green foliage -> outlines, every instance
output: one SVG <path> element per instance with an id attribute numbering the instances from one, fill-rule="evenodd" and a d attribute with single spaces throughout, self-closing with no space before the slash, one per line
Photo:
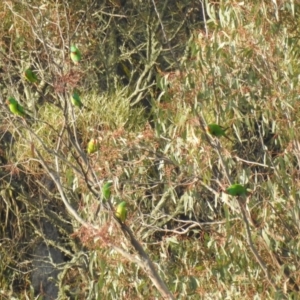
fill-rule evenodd
<path id="1" fill-rule="evenodd" d="M 3 76 L 0 85 L 4 100 L 14 95 L 24 110 L 34 113 L 32 124 L 27 123 L 20 117 L 12 115 L 5 104 L 1 106 L 0 149 L 1 168 L 0 193 L 0 275 L 1 296 L 23 299 L 25 294 L 42 299 L 44 290 L 36 287 L 32 275 L 36 269 L 37 245 L 47 245 L 63 255 L 63 261 L 54 262 L 52 275 L 57 283 L 59 299 L 144 299 L 163 298 L 146 272 L 130 255 L 138 257 L 131 239 L 122 230 L 127 225 L 155 264 L 159 274 L 174 295 L 183 299 L 297 299 L 300 287 L 298 255 L 300 248 L 298 240 L 300 207 L 299 178 L 299 52 L 300 5 L 293 0 L 278 4 L 267 2 L 207 1 L 207 19 L 193 28 L 188 26 L 187 11 L 192 15 L 188 1 L 156 3 L 160 20 L 150 2 L 136 5 L 135 1 L 108 1 L 101 4 L 76 1 L 72 7 L 65 2 L 44 4 L 39 0 L 34 7 L 27 3 L 0 3 L 4 21 L 0 24 L 1 47 L 0 71 Z M 223 124 L 230 128 L 226 133 L 232 140 L 207 138 L 206 124 Z M 242 197 L 231 197 L 222 191 L 237 182 L 250 188 L 252 192 Z M 30 65 L 37 72 L 39 81 L 32 84 L 25 83 L 23 71 Z M 88 109 L 75 109 L 70 100 L 70 94 L 80 89 L 80 99 Z M 71 63 L 70 46 L 76 44 L 80 50 L 80 64 Z M 127 203 L 128 215 L 118 210 L 117 203 Z M 97 141 L 96 151 L 87 151 L 90 141 Z M 111 179 L 113 183 L 113 193 L 106 191 Z M 114 222 L 115 212 L 123 224 Z M 117 247 L 129 255 L 121 255 Z"/>

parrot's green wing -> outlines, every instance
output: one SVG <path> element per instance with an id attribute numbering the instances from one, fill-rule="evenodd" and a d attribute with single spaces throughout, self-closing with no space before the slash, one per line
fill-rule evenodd
<path id="1" fill-rule="evenodd" d="M 127 205 L 125 201 L 122 201 L 122 202 L 118 204 L 115 215 L 116 215 L 116 216 L 121 222 L 125 222 L 127 215 L 127 210 L 126 205 Z"/>
<path id="2" fill-rule="evenodd" d="M 206 128 L 209 134 L 211 134 L 211 135 L 219 138 L 223 136 L 229 140 L 233 142 L 233 140 L 228 137 L 225 132 L 228 128 L 224 128 L 221 126 L 217 124 L 211 123 L 213 124 L 208 124 Z"/>
<path id="3" fill-rule="evenodd" d="M 112 182 L 108 182 L 104 184 L 102 188 L 102 195 L 104 200 L 106 201 L 110 198 L 111 194 L 111 188 L 113 184 Z"/>
<path id="4" fill-rule="evenodd" d="M 14 114 L 22 117 L 26 116 L 24 109 L 18 102 L 15 98 L 11 97 L 5 102 L 8 104 L 10 111 Z"/>
<path id="5" fill-rule="evenodd" d="M 79 50 L 76 46 L 72 45 L 70 50 L 71 50 L 70 56 L 72 61 L 74 62 L 72 63 L 78 64 L 81 59 L 81 54 Z"/>
<path id="6" fill-rule="evenodd" d="M 246 195 L 247 193 L 247 188 L 244 186 L 240 184 L 234 184 L 230 186 L 224 191 L 228 194 L 233 196 L 237 196 Z"/>
<path id="7" fill-rule="evenodd" d="M 34 83 L 38 82 L 38 79 L 36 74 L 29 68 L 25 70 L 24 75 L 27 80 L 32 83 Z"/>
<path id="8" fill-rule="evenodd" d="M 22 117 L 26 120 L 27 123 L 32 124 L 32 117 L 28 114 L 25 111 L 22 105 L 20 105 L 16 99 L 10 96 L 6 102 L 8 105 L 11 112 L 15 115 Z"/>
<path id="9" fill-rule="evenodd" d="M 81 108 L 83 107 L 83 103 L 82 105 L 81 99 L 77 91 L 74 91 L 71 97 L 71 102 L 72 100 L 73 105 L 78 107 Z"/>

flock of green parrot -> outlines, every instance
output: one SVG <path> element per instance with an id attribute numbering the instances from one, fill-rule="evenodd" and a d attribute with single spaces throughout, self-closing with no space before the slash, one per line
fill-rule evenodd
<path id="1" fill-rule="evenodd" d="M 5 102 L 9 105 L 9 107 L 10 111 L 14 114 L 18 116 L 24 117 L 29 116 L 25 113 L 24 109 L 18 102 L 15 98 L 11 97 Z M 27 68 L 24 72 L 24 76 L 27 81 L 34 84 L 37 84 L 39 80 L 36 74 L 31 68 Z M 76 46 L 72 45 L 70 51 L 70 57 L 74 64 L 78 64 L 81 59 L 81 54 L 79 50 Z M 79 107 L 80 109 L 85 106 L 83 105 L 78 92 L 75 88 L 71 97 L 71 101 L 73 105 Z"/>
<path id="2" fill-rule="evenodd" d="M 9 97 L 6 102 L 11 112 L 12 113 L 23 118 L 30 119 L 30 115 L 26 113 L 23 106 L 13 97 Z M 33 84 L 37 84 L 39 81 L 37 75 L 31 68 L 27 68 L 24 72 L 24 76 L 27 81 Z M 74 64 L 78 64 L 80 61 L 82 56 L 79 50 L 76 46 L 72 45 L 70 49 L 70 57 Z M 81 108 L 85 107 L 82 102 L 77 89 L 74 90 L 71 96 L 71 100 L 72 104 L 76 107 Z M 91 154 L 99 150 L 99 145 L 96 139 L 91 139 L 87 146 L 87 154 Z"/>
<path id="3" fill-rule="evenodd" d="M 28 118 L 30 117 L 25 111 L 22 105 L 20 105 L 16 99 L 10 96 L 6 102 L 11 112 L 16 115 L 24 118 Z M 225 131 L 229 128 L 225 128 L 217 124 L 212 123 L 207 125 L 206 129 L 208 133 L 212 136 L 217 138 L 224 137 L 231 141 L 233 140 L 226 135 Z M 247 194 L 247 188 L 240 184 L 233 184 L 225 189 L 225 194 L 226 193 L 232 196 L 242 196 Z M 123 223 L 125 222 L 127 215 L 126 201 L 122 201 L 122 202 L 118 204 L 116 209 L 115 216 Z M 81 53 L 78 48 L 74 44 L 70 48 L 70 58 L 74 64 L 78 65 L 82 57 Z M 74 90 L 71 96 L 71 101 L 74 106 L 81 109 L 85 107 L 82 102 L 77 89 Z M 39 80 L 35 72 L 29 68 L 24 71 L 24 76 L 29 82 L 33 84 L 37 84 Z M 87 145 L 87 153 L 90 154 L 97 152 L 99 149 L 99 143 L 97 139 L 92 138 Z M 107 182 L 102 188 L 102 192 L 103 200 L 106 201 L 110 198 L 111 192 L 112 182 Z"/>
<path id="4" fill-rule="evenodd" d="M 221 126 L 213 123 L 207 125 L 206 129 L 208 133 L 215 137 L 219 138 L 223 136 L 229 140 L 232 141 L 225 133 L 225 131 L 229 128 L 224 128 Z M 224 192 L 232 196 L 243 196 L 247 195 L 248 191 L 248 190 L 244 185 L 238 184 L 233 184 L 226 188 Z M 127 210 L 126 205 L 127 205 L 125 201 L 121 201 L 117 206 L 116 213 L 115 211 L 115 216 L 123 223 L 125 222 L 127 215 Z M 107 182 L 102 188 L 102 193 L 103 199 L 106 201 L 109 197 L 110 199 L 111 192 L 112 182 Z M 91 142 L 90 148 L 92 149 L 95 147 L 91 140 L 90 144 Z"/>
<path id="5" fill-rule="evenodd" d="M 18 103 L 16 99 L 10 96 L 6 102 L 11 112 L 16 115 L 24 118 L 28 118 L 29 116 L 25 111 L 22 105 Z M 126 201 L 123 201 L 118 204 L 116 209 L 115 216 L 123 223 L 125 222 L 127 215 Z M 76 46 L 72 45 L 70 49 L 70 57 L 74 64 L 78 65 L 81 59 L 81 54 L 79 50 Z M 85 107 L 82 102 L 77 89 L 74 90 L 71 96 L 71 101 L 74 106 L 81 109 Z M 24 75 L 25 79 L 34 84 L 38 84 L 38 78 L 35 72 L 29 68 L 25 70 Z M 99 149 L 99 143 L 97 139 L 92 138 L 87 145 L 87 153 L 90 154 L 97 152 Z M 102 188 L 103 201 L 107 201 L 110 197 L 111 193 L 112 182 L 107 182 Z"/>

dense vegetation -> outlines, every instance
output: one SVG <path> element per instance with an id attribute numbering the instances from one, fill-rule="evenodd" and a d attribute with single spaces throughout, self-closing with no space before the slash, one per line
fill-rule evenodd
<path id="1" fill-rule="evenodd" d="M 115 0 L 105 1 L 29 1 L 16 0 L 0 2 L 0 85 L 1 89 L 0 168 L 0 299 L 275 299 L 298 299 L 300 286 L 300 192 L 299 90 L 300 62 L 300 5 L 293 0 L 281 1 L 158 1 Z M 230 128 L 225 132 L 231 140 L 211 136 L 205 129 L 211 122 Z M 13 96 L 30 116 L 13 115 L 5 102 Z M 248 194 L 235 197 L 223 192 L 235 182 L 248 187 Z M 116 205 L 123 201 L 127 203 L 128 214 L 125 222 L 115 216 Z M 77 65 L 70 58 L 71 45 L 76 45 L 83 55 Z M 23 76 L 26 69 L 33 70 L 39 81 L 31 82 Z M 75 90 L 85 107 L 73 106 L 71 99 Z M 112 182 L 110 197 L 104 197 L 103 188 L 107 182 Z M 88 142 L 95 141 L 95 150 L 87 152 Z"/>

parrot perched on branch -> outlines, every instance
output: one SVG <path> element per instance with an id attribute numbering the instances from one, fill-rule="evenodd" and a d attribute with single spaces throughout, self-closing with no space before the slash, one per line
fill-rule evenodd
<path id="1" fill-rule="evenodd" d="M 97 139 L 92 138 L 88 143 L 87 148 L 87 153 L 90 154 L 97 152 L 99 149 L 99 141 L 98 143 Z"/>
<path id="2" fill-rule="evenodd" d="M 113 184 L 113 183 L 109 181 L 110 182 L 107 182 L 103 185 L 102 190 L 102 195 L 104 200 L 106 201 L 110 198 L 111 194 L 111 188 Z"/>
<path id="3" fill-rule="evenodd" d="M 71 101 L 73 105 L 80 108 L 81 109 L 83 108 L 87 110 L 87 111 L 91 111 L 93 110 L 83 104 L 81 100 L 81 98 L 79 94 L 79 91 L 76 89 L 74 89 L 72 94 L 71 97 Z"/>
<path id="4" fill-rule="evenodd" d="M 122 201 L 122 202 L 118 204 L 115 214 L 116 217 L 123 223 L 125 222 L 127 215 L 127 210 L 126 205 L 127 205 L 125 201 Z"/>
<path id="5" fill-rule="evenodd" d="M 25 70 L 24 73 L 25 78 L 31 83 L 37 83 L 38 81 L 37 75 L 29 68 Z"/>
<path id="6" fill-rule="evenodd" d="M 72 95 L 71 96 L 71 101 L 73 105 L 79 107 L 81 109 L 83 106 L 81 99 L 77 90 L 74 90 Z"/>
<path id="7" fill-rule="evenodd" d="M 16 99 L 12 97 L 9 97 L 7 101 L 6 100 L 6 104 L 8 104 L 10 111 L 14 114 L 23 117 L 28 117 L 30 116 L 26 114 L 22 105 L 20 105 Z"/>
<path id="8" fill-rule="evenodd" d="M 246 195 L 247 193 L 247 188 L 244 186 L 240 184 L 232 184 L 232 185 L 225 189 L 225 193 L 226 193 L 232 196 L 237 196 Z"/>
<path id="9" fill-rule="evenodd" d="M 225 128 L 219 125 L 212 123 L 207 125 L 206 129 L 210 135 L 217 137 L 219 137 L 218 138 L 223 136 L 229 140 L 233 142 L 233 140 L 228 137 L 225 132 L 228 128 Z"/>
<path id="10" fill-rule="evenodd" d="M 70 55 L 71 59 L 72 60 L 74 64 L 78 64 L 81 59 L 81 54 L 79 50 L 76 46 L 72 45 L 70 49 L 71 51 Z"/>

